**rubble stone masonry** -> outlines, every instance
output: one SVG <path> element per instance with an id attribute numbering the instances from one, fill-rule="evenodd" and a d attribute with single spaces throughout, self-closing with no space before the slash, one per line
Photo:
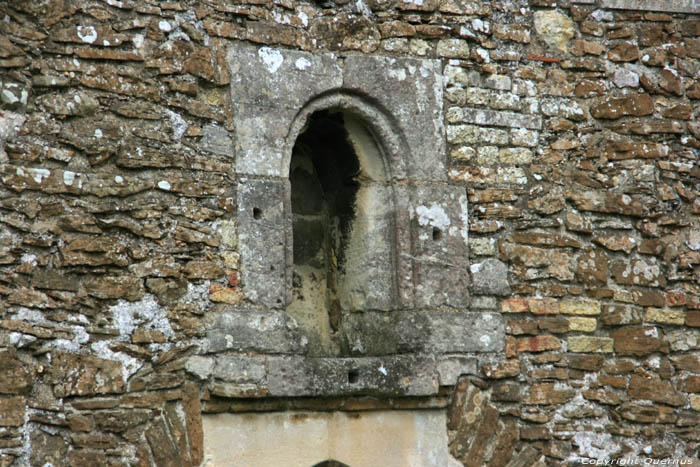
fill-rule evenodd
<path id="1" fill-rule="evenodd" d="M 463 284 L 466 306 L 441 305 L 424 324 L 408 326 L 410 311 L 372 327 L 381 346 L 368 356 L 393 355 L 390 368 L 417 374 L 405 394 L 421 396 L 410 407 L 448 407 L 449 451 L 464 466 L 574 465 L 602 459 L 678 459 L 697 464 L 700 451 L 700 4 L 697 0 L 16 0 L 0 3 L 0 466 L 200 466 L 204 460 L 202 413 L 273 410 L 297 408 L 295 386 L 286 386 L 287 369 L 329 374 L 345 365 L 375 365 L 376 360 L 306 363 L 281 354 L 298 354 L 294 323 L 249 312 L 249 324 L 231 323 L 226 312 L 249 302 L 242 280 L 238 189 L 241 176 L 235 169 L 238 100 L 228 56 L 234 45 L 265 47 L 271 68 L 281 50 L 341 57 L 360 55 L 433 60 L 442 70 L 442 102 L 420 112 L 441 111 L 447 181 L 468 199 L 468 264 L 456 269 L 430 269 L 434 283 Z M 400 350 L 437 328 L 471 343 L 483 329 L 484 353 L 469 346 L 437 364 L 441 388 L 422 370 L 436 366 L 430 359 L 406 364 Z M 368 407 L 402 408 L 405 399 L 388 400 L 385 393 L 348 399 L 333 381 L 303 387 L 317 397 L 302 408 L 361 410 Z M 256 344 L 239 349 L 221 329 L 228 327 Z M 399 383 L 391 381 L 377 385 L 380 392 Z M 436 344 L 446 354 L 455 346 Z"/>

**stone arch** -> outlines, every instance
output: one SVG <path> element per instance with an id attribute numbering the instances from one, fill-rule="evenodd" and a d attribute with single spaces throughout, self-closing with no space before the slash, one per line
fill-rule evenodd
<path id="1" fill-rule="evenodd" d="M 406 157 L 411 151 L 400 127 L 389 113 L 383 110 L 381 106 L 365 96 L 345 90 L 334 90 L 318 95 L 311 99 L 299 111 L 291 123 L 285 142 L 282 167 L 289 169 L 293 148 L 298 136 L 303 130 L 311 116 L 316 112 L 328 109 L 334 109 L 353 116 L 365 125 L 364 129 L 378 147 L 380 161 L 386 180 L 396 181 L 407 178 L 410 173 L 410 168 L 406 162 Z M 283 172 L 283 177 L 290 175 Z"/>

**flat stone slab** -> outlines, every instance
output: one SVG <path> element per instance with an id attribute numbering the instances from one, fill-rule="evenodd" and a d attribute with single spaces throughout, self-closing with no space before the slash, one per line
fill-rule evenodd
<path id="1" fill-rule="evenodd" d="M 505 329 L 502 315 L 498 313 L 484 312 L 413 311 L 375 312 L 357 313 L 345 316 L 342 326 L 342 331 L 352 354 L 379 355 L 413 352 L 453 353 L 488 352 L 501 352 L 505 347 Z"/>
<path id="2" fill-rule="evenodd" d="M 327 396 L 371 395 L 378 396 L 425 396 L 437 394 L 439 386 L 437 371 L 434 359 L 417 355 L 405 355 L 401 356 L 365 358 L 315 358 L 293 357 L 270 357 L 268 361 L 269 367 L 267 393 L 272 397 Z"/>
<path id="3" fill-rule="evenodd" d="M 284 312 L 268 310 L 263 311 L 255 310 L 234 310 L 221 313 L 216 316 L 204 340 L 204 350 L 208 353 L 213 353 L 227 351 L 253 351 L 265 353 L 299 354 L 304 352 L 306 348 L 306 339 L 302 334 L 296 322 Z"/>

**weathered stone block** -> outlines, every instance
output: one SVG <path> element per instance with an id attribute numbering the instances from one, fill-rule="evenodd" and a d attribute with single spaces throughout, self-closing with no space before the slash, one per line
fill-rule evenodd
<path id="1" fill-rule="evenodd" d="M 498 379 L 518 376 L 520 373 L 520 367 L 521 363 L 519 359 L 510 359 L 494 364 L 489 364 L 481 366 L 481 370 L 485 377 L 494 379 Z"/>
<path id="2" fill-rule="evenodd" d="M 31 450 L 29 454 L 29 465 L 45 465 L 48 463 L 52 465 L 61 465 L 65 457 L 68 450 L 68 444 L 60 434 L 52 435 L 40 429 L 35 429 L 30 432 L 30 442 Z"/>
<path id="3" fill-rule="evenodd" d="M 145 436 L 154 458 L 157 465 L 178 465 L 180 458 L 177 447 L 169 434 L 167 426 L 163 417 L 158 417 L 153 422 L 149 428 L 145 432 Z"/>
<path id="4" fill-rule="evenodd" d="M 665 287 L 667 282 L 662 269 L 653 259 L 648 261 L 641 259 L 627 261 L 623 260 L 617 260 L 611 263 L 611 272 L 616 282 L 623 285 L 635 285 L 655 287 Z"/>
<path id="5" fill-rule="evenodd" d="M 676 369 L 690 371 L 695 373 L 700 372 L 700 356 L 691 354 L 683 354 L 670 357 L 673 364 Z"/>
<path id="6" fill-rule="evenodd" d="M 439 380 L 439 384 L 442 386 L 452 386 L 456 385 L 461 375 L 477 375 L 478 360 L 474 357 L 454 356 L 446 356 L 440 358 L 437 362 L 437 369 Z"/>
<path id="7" fill-rule="evenodd" d="M 469 58 L 469 47 L 467 41 L 460 39 L 444 39 L 439 41 L 438 41 L 436 53 L 439 57 L 452 58 Z"/>
<path id="8" fill-rule="evenodd" d="M 35 371 L 33 367 L 20 359 L 16 352 L 9 350 L 0 351 L 0 394 L 25 394 L 30 391 L 34 383 Z"/>
<path id="9" fill-rule="evenodd" d="M 640 375 L 634 375 L 630 378 L 628 390 L 628 395 L 636 400 L 641 399 L 649 400 L 675 406 L 685 405 L 687 401 L 681 394 L 675 391 L 671 382 L 662 380 L 657 377 Z"/>
<path id="10" fill-rule="evenodd" d="M 302 335 L 297 323 L 284 312 L 272 311 L 242 310 L 234 310 L 216 315 L 204 341 L 204 346 L 207 352 L 214 353 L 228 350 L 237 351 L 254 351 L 276 353 L 296 353 L 303 352 L 307 344 L 307 339 Z"/>
<path id="11" fill-rule="evenodd" d="M 429 395 L 437 393 L 439 384 L 435 361 L 412 355 L 405 356 L 381 357 L 356 359 L 348 358 L 323 358 L 273 357 L 269 358 L 268 390 L 271 396 L 335 396 L 356 394 L 377 395 Z"/>
<path id="12" fill-rule="evenodd" d="M 614 345 L 614 341 L 612 338 L 589 336 L 570 336 L 567 340 L 567 347 L 570 352 L 598 352 L 609 353 L 613 352 Z"/>
<path id="13" fill-rule="evenodd" d="M 407 312 L 395 311 L 390 313 L 378 312 L 354 313 L 344 317 L 342 324 L 343 337 L 351 354 L 376 355 L 387 355 L 399 353 L 431 351 L 441 353 L 481 352 L 491 352 L 503 349 L 505 336 L 503 319 L 499 313 L 477 312 L 423 312 L 413 311 Z"/>
<path id="14" fill-rule="evenodd" d="M 536 383 L 531 385 L 527 395 L 522 399 L 521 403 L 528 405 L 540 405 L 561 404 L 565 403 L 574 397 L 575 393 L 574 389 L 555 389 L 555 383 Z"/>
<path id="15" fill-rule="evenodd" d="M 511 291 L 508 280 L 508 269 L 506 265 L 500 261 L 495 259 L 488 259 L 481 263 L 472 264 L 470 267 L 472 274 L 472 285 L 474 293 L 488 295 L 498 295 L 500 296 L 509 295 Z"/>
<path id="16" fill-rule="evenodd" d="M 125 299 L 129 301 L 137 301 L 143 298 L 145 293 L 142 281 L 130 275 L 114 276 L 104 276 L 94 275 L 86 279 L 83 284 L 88 294 L 101 299 Z"/>
<path id="17" fill-rule="evenodd" d="M 589 371 L 596 371 L 600 370 L 603 364 L 604 358 L 602 355 L 590 355 L 572 354 L 567 355 L 568 367 L 575 369 Z"/>
<path id="18" fill-rule="evenodd" d="M 400 288 L 413 288 L 414 306 L 419 308 L 446 305 L 454 307 L 465 307 L 468 300 L 468 260 L 468 216 L 466 191 L 461 187 L 435 184 L 425 184 L 412 187 L 412 205 L 409 215 L 411 222 L 413 276 L 409 282 L 400 275 Z M 452 281 L 445 281 L 444 277 L 452 277 Z"/>
<path id="19" fill-rule="evenodd" d="M 693 410 L 700 411 L 700 395 L 696 394 L 692 394 L 689 396 L 690 400 L 690 405 Z"/>
<path id="20" fill-rule="evenodd" d="M 663 309 L 650 307 L 646 309 L 645 322 L 682 325 L 685 323 L 685 312 L 681 309 L 673 309 L 665 308 Z"/>
<path id="21" fill-rule="evenodd" d="M 532 298 L 528 300 L 528 308 L 531 313 L 535 315 L 555 315 L 560 313 L 560 304 L 558 300 L 551 298 Z"/>
<path id="22" fill-rule="evenodd" d="M 603 390 L 587 390 L 583 392 L 583 396 L 586 400 L 600 402 L 598 403 L 609 405 L 619 405 L 621 401 L 620 397 L 613 393 L 609 391 Z"/>
<path id="23" fill-rule="evenodd" d="M 16 396 L 12 397 L 0 397 L 0 426 L 5 427 L 15 427 L 24 425 L 25 420 L 25 409 L 26 401 L 25 397 Z"/>
<path id="24" fill-rule="evenodd" d="M 219 379 L 238 383 L 259 382 L 263 380 L 266 374 L 265 365 L 265 359 L 260 357 L 250 357 L 226 355 L 216 356 L 215 360 L 216 364 L 212 372 L 212 376 Z"/>
<path id="25" fill-rule="evenodd" d="M 238 200 L 238 235 L 240 247 L 240 265 L 241 279 L 244 297 L 251 302 L 274 308 L 283 308 L 290 301 L 291 269 L 286 267 L 291 261 L 291 209 L 288 205 L 289 201 L 289 183 L 285 181 L 277 181 L 241 179 L 237 190 Z"/>
<path id="26" fill-rule="evenodd" d="M 523 128 L 533 130 L 538 130 L 542 128 L 542 124 L 541 117 L 537 116 L 504 111 L 500 111 L 483 109 L 475 109 L 465 108 L 463 114 L 463 122 L 479 125 L 485 125 L 515 128 Z M 496 142 L 499 140 L 491 138 Z"/>
<path id="27" fill-rule="evenodd" d="M 594 118 L 605 119 L 615 119 L 630 115 L 635 116 L 641 116 L 653 114 L 654 109 L 654 102 L 648 94 L 639 94 L 635 96 L 620 98 L 612 98 L 595 107 L 591 110 L 591 114 Z"/>
<path id="28" fill-rule="evenodd" d="M 661 405 L 652 405 L 654 406 L 640 405 L 632 402 L 621 405 L 616 411 L 623 419 L 640 423 L 673 423 L 677 417 L 674 408 Z"/>
<path id="29" fill-rule="evenodd" d="M 597 327 L 597 321 L 595 318 L 573 317 L 568 318 L 569 328 L 570 331 L 590 332 L 594 332 Z"/>
<path id="30" fill-rule="evenodd" d="M 136 409 L 132 410 L 112 410 L 95 412 L 94 421 L 97 427 L 101 430 L 109 432 L 120 433 L 145 423 L 152 418 L 152 411 L 141 409 Z"/>
<path id="31" fill-rule="evenodd" d="M 561 314 L 588 315 L 597 315 L 601 314 L 601 306 L 599 301 L 589 300 L 562 300 L 560 303 L 560 310 Z"/>
<path id="32" fill-rule="evenodd" d="M 518 298 L 513 298 L 505 299 L 501 301 L 501 311 L 504 313 L 520 313 L 528 311 L 528 304 L 529 300 L 526 298 L 516 297 Z"/>
<path id="33" fill-rule="evenodd" d="M 614 348 L 615 352 L 621 355 L 630 355 L 643 356 L 655 352 L 669 353 L 669 344 L 662 338 L 660 329 L 655 327 L 626 327 L 613 331 L 610 335 L 614 340 Z"/>
<path id="34" fill-rule="evenodd" d="M 222 303 L 229 304 L 236 304 L 242 301 L 244 297 L 240 289 L 227 287 L 217 284 L 211 284 L 209 291 L 209 297 L 212 302 Z"/>
<path id="35" fill-rule="evenodd" d="M 561 340 L 555 336 L 546 334 L 533 337 L 519 338 L 517 341 L 517 348 L 519 352 L 540 352 L 548 350 L 559 350 L 561 347 Z"/>
<path id="36" fill-rule="evenodd" d="M 547 317 L 538 319 L 537 324 L 539 330 L 550 333 L 559 334 L 565 333 L 569 331 L 569 327 L 567 319 L 563 317 Z"/>
<path id="37" fill-rule="evenodd" d="M 542 41 L 552 48 L 557 49 L 562 52 L 566 52 L 568 42 L 574 35 L 574 23 L 570 18 L 554 10 L 543 10 L 541 11 L 536 11 L 534 15 L 534 23 L 535 31 Z"/>
<path id="38" fill-rule="evenodd" d="M 124 392 L 125 388 L 122 371 L 122 363 L 118 361 L 108 360 L 92 356 L 71 354 L 63 352 L 54 352 L 51 364 L 48 370 L 49 381 L 54 384 L 54 394 L 58 397 L 76 395 L 80 396 Z"/>

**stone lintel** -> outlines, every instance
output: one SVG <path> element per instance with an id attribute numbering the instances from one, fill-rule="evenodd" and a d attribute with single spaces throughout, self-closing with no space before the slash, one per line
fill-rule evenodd
<path id="1" fill-rule="evenodd" d="M 364 395 L 387 396 L 425 396 L 437 394 L 439 386 L 434 359 L 418 355 L 403 355 L 397 356 L 362 358 L 331 358 L 269 357 L 268 394 L 272 397 Z"/>

